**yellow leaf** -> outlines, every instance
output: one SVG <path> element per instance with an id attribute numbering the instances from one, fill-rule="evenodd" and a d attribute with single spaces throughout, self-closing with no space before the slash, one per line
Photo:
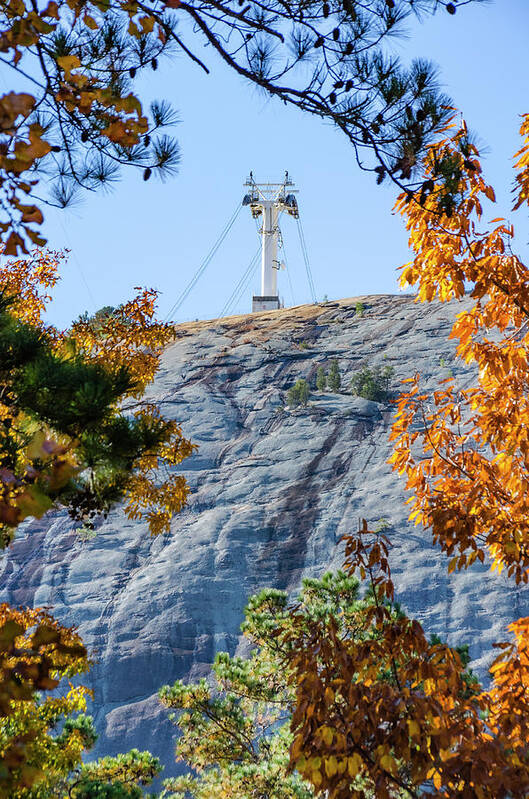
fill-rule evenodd
<path id="1" fill-rule="evenodd" d="M 43 458 L 46 454 L 43 446 L 47 438 L 45 431 L 40 430 L 34 434 L 26 449 L 26 454 L 29 459 L 33 460 L 39 458 Z"/>
<path id="2" fill-rule="evenodd" d="M 486 186 L 484 190 L 484 192 L 486 196 L 490 201 L 495 202 L 496 198 L 495 197 L 495 193 L 492 187 L 488 186 Z"/>
<path id="3" fill-rule="evenodd" d="M 149 33 L 152 32 L 154 25 L 154 18 L 151 16 L 145 16 L 140 19 L 140 23 L 145 33 Z"/>
<path id="4" fill-rule="evenodd" d="M 322 738 L 324 742 L 327 746 L 331 746 L 333 739 L 333 731 L 332 729 L 328 727 L 324 727 L 323 731 L 322 732 Z"/>
<path id="5" fill-rule="evenodd" d="M 311 772 L 311 780 L 315 786 L 320 786 L 323 780 L 321 772 L 319 770 L 315 770 Z"/>
<path id="6" fill-rule="evenodd" d="M 68 56 L 62 56 L 57 58 L 57 63 L 65 73 L 70 73 L 74 69 L 82 66 L 78 57 L 74 55 L 70 55 Z"/>
<path id="7" fill-rule="evenodd" d="M 19 509 L 22 518 L 26 518 L 30 516 L 37 518 L 41 518 L 53 505 L 53 503 L 48 496 L 41 491 L 35 486 L 30 486 L 22 493 L 17 498 L 16 503 Z"/>
<path id="8" fill-rule="evenodd" d="M 381 767 L 391 774 L 395 774 L 397 771 L 397 766 L 396 762 L 392 756 L 388 753 L 381 757 L 380 762 Z"/>
<path id="9" fill-rule="evenodd" d="M 131 18 L 128 28 L 128 33 L 132 36 L 137 37 L 135 38 L 140 38 L 141 34 L 139 28 Z"/>
<path id="10" fill-rule="evenodd" d="M 353 756 L 347 758 L 347 765 L 348 773 L 350 777 L 354 777 L 361 771 L 363 764 L 363 759 L 358 753 L 354 753 Z"/>
<path id="11" fill-rule="evenodd" d="M 338 771 L 338 762 L 335 756 L 333 755 L 325 760 L 325 772 L 329 778 L 333 777 Z"/>

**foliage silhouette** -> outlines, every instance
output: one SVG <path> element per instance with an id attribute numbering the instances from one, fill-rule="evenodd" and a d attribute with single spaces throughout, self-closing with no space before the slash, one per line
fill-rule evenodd
<path id="1" fill-rule="evenodd" d="M 447 117 L 449 100 L 440 93 L 435 69 L 426 61 L 414 60 L 408 69 L 387 54 L 386 40 L 404 31 L 408 15 L 432 14 L 442 8 L 453 13 L 456 5 L 445 0 L 338 0 L 250 1 L 234 9 L 228 0 L 189 2 L 185 0 L 107 0 L 51 0 L 41 8 L 28 1 L 1 3 L 2 64 L 20 75 L 33 93 L 9 91 L 0 97 L 0 171 L 3 215 L 0 221 L 0 240 L 5 241 L 5 255 L 28 253 L 28 246 L 46 244 L 40 232 L 43 202 L 63 207 L 76 200 L 77 190 L 113 186 L 123 165 L 142 169 L 144 181 L 156 174 L 163 178 L 178 169 L 179 147 L 167 130 L 177 119 L 167 101 L 153 102 L 147 113 L 132 90 L 144 72 L 157 69 L 161 56 L 181 53 L 209 72 L 200 53 L 204 44 L 231 69 L 272 96 L 333 123 L 350 139 L 360 168 L 373 170 L 379 184 L 387 177 L 402 187 L 415 188 L 422 182 L 421 155 Z M 42 195 L 44 182 L 52 188 L 49 195 Z M 459 6 L 481 0 L 464 0 Z"/>

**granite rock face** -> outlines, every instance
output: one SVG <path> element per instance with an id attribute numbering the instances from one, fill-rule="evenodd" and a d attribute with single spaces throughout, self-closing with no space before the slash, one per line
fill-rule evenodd
<path id="1" fill-rule="evenodd" d="M 342 563 L 341 535 L 357 528 L 359 516 L 374 521 L 385 518 L 393 545 L 392 560 L 397 596 L 408 612 L 451 643 L 468 643 L 477 669 L 485 672 L 491 643 L 504 637 L 505 624 L 521 615 L 529 615 L 529 593 L 480 567 L 466 573 L 447 575 L 445 560 L 432 545 L 428 532 L 408 524 L 403 482 L 390 471 L 388 434 L 392 407 L 354 397 L 346 391 L 353 373 L 365 364 L 395 367 L 393 385 L 419 371 L 426 389 L 452 372 L 462 386 L 472 379 L 471 373 L 453 360 L 454 345 L 447 338 L 453 318 L 463 304 L 424 306 L 403 295 L 363 297 L 364 315 L 355 313 L 357 299 L 179 326 L 179 339 L 168 348 L 151 394 L 163 403 L 164 413 L 180 421 L 186 435 L 199 445 L 199 451 L 182 465 L 193 492 L 187 509 L 174 521 L 171 534 L 151 540 L 144 525 L 129 521 L 119 510 L 109 516 L 93 540 L 82 542 L 63 513 L 24 525 L 11 549 L 0 559 L 0 598 L 16 605 L 49 606 L 63 623 L 76 624 L 98 660 L 88 679 L 95 695 L 92 711 L 101 734 L 96 754 L 120 752 L 133 746 L 152 749 L 173 770 L 174 729 L 155 698 L 158 687 L 177 678 L 195 679 L 206 674 L 217 650 L 236 650 L 243 608 L 249 595 L 267 585 L 294 592 L 304 575 L 316 576 Z M 314 385 L 318 365 L 329 366 L 331 358 L 339 359 L 343 394 L 312 392 L 308 408 L 286 409 L 286 390 L 301 376 Z"/>

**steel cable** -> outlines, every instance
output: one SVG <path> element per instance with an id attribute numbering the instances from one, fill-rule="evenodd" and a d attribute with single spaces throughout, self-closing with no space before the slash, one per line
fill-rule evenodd
<path id="1" fill-rule="evenodd" d="M 298 216 L 297 221 L 298 234 L 299 236 L 301 249 L 306 269 L 308 281 L 313 303 L 317 303 L 313 279 L 309 261 L 305 237 L 304 234 L 300 218 Z"/>
<path id="2" fill-rule="evenodd" d="M 187 285 L 183 290 L 168 313 L 164 321 L 168 321 L 177 312 L 209 265 L 214 256 L 233 226 L 241 210 L 242 206 L 239 202 L 234 212 L 226 225 L 220 234 L 215 243 L 206 256 Z"/>
<path id="3" fill-rule="evenodd" d="M 222 318 L 228 314 L 238 301 L 248 282 L 251 277 L 261 251 L 261 248 L 259 247 L 252 258 L 249 264 L 246 268 L 243 274 L 232 293 L 226 302 L 218 318 Z"/>

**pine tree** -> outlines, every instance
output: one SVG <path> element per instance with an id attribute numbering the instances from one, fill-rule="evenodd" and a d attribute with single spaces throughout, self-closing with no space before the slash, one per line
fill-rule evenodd
<path id="1" fill-rule="evenodd" d="M 135 462 L 158 449 L 167 440 L 168 428 L 162 419 L 143 415 L 129 416 L 119 410 L 120 400 L 136 387 L 135 381 L 123 364 L 110 367 L 82 356 L 69 338 L 62 341 L 62 352 L 58 351 L 49 332 L 21 321 L 9 312 L 12 301 L 0 295 L 0 337 L 2 344 L 0 363 L 1 408 L 3 423 L 0 427 L 0 498 L 1 546 L 10 543 L 17 525 L 28 516 L 40 517 L 55 504 L 64 505 L 74 519 L 91 524 L 95 516 L 108 510 L 123 497 L 131 480 Z"/>
<path id="2" fill-rule="evenodd" d="M 327 378 L 323 367 L 319 366 L 317 370 L 316 385 L 317 389 L 322 392 L 326 390 L 327 384 Z"/>
<path id="3" fill-rule="evenodd" d="M 307 381 L 300 377 L 287 393 L 287 400 L 289 407 L 294 408 L 300 406 L 306 407 L 310 394 L 310 390 Z"/>
<path id="4" fill-rule="evenodd" d="M 53 504 L 66 505 L 74 518 L 83 521 L 85 532 L 90 533 L 95 515 L 106 512 L 113 503 L 123 499 L 125 514 L 136 520 L 145 518 L 151 535 L 169 530 L 172 517 L 184 506 L 188 490 L 184 476 L 173 469 L 194 450 L 175 420 L 165 418 L 156 403 L 142 401 L 146 388 L 154 379 L 164 347 L 174 339 L 174 326 L 156 320 L 157 291 L 137 288 L 135 297 L 116 308 L 103 308 L 93 319 L 84 314 L 66 333 L 45 324 L 42 318 L 53 287 L 59 279 L 58 267 L 65 256 L 64 252 L 35 249 L 29 259 L 4 259 L 0 264 L 0 416 L 4 421 L 0 434 L 0 516 L 4 545 L 12 536 L 17 524 L 29 515 L 39 516 Z"/>
<path id="5" fill-rule="evenodd" d="M 320 761 L 306 762 L 300 760 L 300 769 L 289 769 L 289 755 L 297 752 L 291 729 L 291 717 L 296 704 L 297 687 L 295 677 L 298 660 L 304 657 L 298 643 L 305 642 L 314 628 L 325 630 L 333 642 L 364 648 L 375 645 L 382 636 L 377 626 L 377 605 L 371 590 L 361 599 L 358 579 L 340 572 L 325 574 L 321 579 L 305 579 L 299 596 L 289 605 L 287 592 L 265 589 L 248 600 L 242 630 L 251 651 L 245 658 L 218 653 L 213 666 L 213 680 L 187 685 L 180 681 L 160 689 L 159 696 L 163 704 L 173 711 L 170 718 L 179 728 L 175 757 L 189 772 L 186 776 L 166 781 L 165 788 L 170 798 L 174 790 L 179 799 L 310 799 L 321 795 L 314 775 Z M 339 724 L 340 710 L 338 706 L 335 719 L 315 729 L 317 739 L 338 754 L 341 740 L 334 735 L 333 728 Z M 327 679 L 327 664 L 316 651 L 316 667 L 306 683 L 317 693 L 320 673 Z M 372 678 L 382 691 L 391 691 L 393 679 L 392 670 L 381 667 Z M 460 648 L 465 684 L 474 695 L 477 689 L 471 673 L 466 670 L 467 652 Z M 404 617 L 397 605 L 386 604 L 388 624 L 399 625 Z M 320 698 L 322 705 L 334 707 L 334 697 L 343 687 L 337 683 Z M 371 781 L 359 781 L 355 787 L 366 790 L 360 795 L 375 799 L 380 797 Z M 363 744 L 360 729 L 351 727 L 343 739 L 357 741 L 360 749 Z M 409 794 L 395 787 L 390 799 L 409 799 Z M 335 756 L 327 766 L 327 776 L 338 772 Z M 342 691 L 355 691 L 354 680 L 350 680 Z M 346 760 L 340 774 L 348 774 Z M 302 768 L 306 773 L 307 781 L 299 775 Z M 310 724 L 310 715 L 305 713 L 306 720 Z M 350 771 L 355 764 L 352 757 Z"/>
<path id="6" fill-rule="evenodd" d="M 352 393 L 365 399 L 378 402 L 387 402 L 390 397 L 390 382 L 394 372 L 394 368 L 390 366 L 381 367 L 376 365 L 372 370 L 367 366 L 365 366 L 353 376 L 350 384 Z"/>
<path id="7" fill-rule="evenodd" d="M 341 378 L 337 359 L 333 359 L 331 362 L 328 375 L 328 381 L 329 389 L 334 392 L 339 392 L 341 387 Z"/>
<path id="8" fill-rule="evenodd" d="M 266 589 L 249 599 L 242 628 L 246 641 L 253 647 L 249 657 L 234 657 L 222 652 L 217 654 L 213 667 L 214 684 L 204 681 L 187 685 L 180 681 L 161 689 L 159 695 L 163 704 L 175 712 L 170 717 L 179 729 L 176 750 L 177 761 L 184 762 L 188 775 L 165 781 L 166 792 L 191 799 L 246 799 L 261 797 L 277 799 L 312 799 L 317 794 L 297 773 L 288 771 L 289 751 L 292 740 L 289 723 L 295 690 L 289 683 L 289 671 L 285 667 L 285 657 L 290 647 L 287 637 L 291 627 L 292 610 L 285 591 Z M 343 633 L 349 623 L 353 628 L 355 615 L 366 603 L 359 599 L 358 581 L 339 572 L 325 575 L 320 579 L 306 579 L 295 606 L 298 613 L 308 620 L 314 616 L 333 620 Z"/>

